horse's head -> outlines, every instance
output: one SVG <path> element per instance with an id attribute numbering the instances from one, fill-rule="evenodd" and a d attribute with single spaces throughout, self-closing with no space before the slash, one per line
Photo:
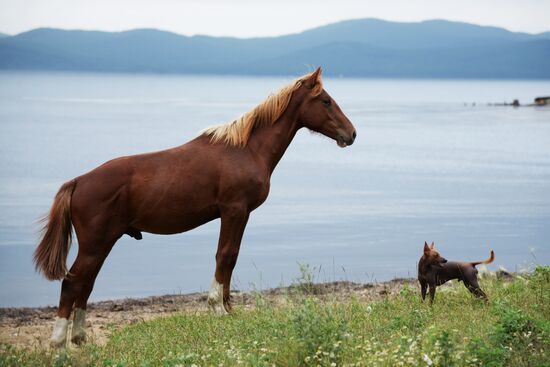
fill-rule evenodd
<path id="1" fill-rule="evenodd" d="M 351 121 L 347 118 L 338 105 L 323 88 L 321 80 L 321 67 L 317 70 L 304 78 L 300 87 L 297 91 L 301 101 L 298 111 L 299 123 L 303 126 L 313 131 L 318 132 L 326 136 L 335 140 L 340 147 L 345 147 L 354 143 L 356 135 L 356 130 Z"/>

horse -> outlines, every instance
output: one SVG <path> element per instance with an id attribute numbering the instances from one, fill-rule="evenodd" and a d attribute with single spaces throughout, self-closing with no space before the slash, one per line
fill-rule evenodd
<path id="1" fill-rule="evenodd" d="M 49 280 L 62 280 L 60 300 L 50 342 L 53 347 L 66 346 L 69 320 L 74 308 L 71 336 L 72 343 L 79 344 L 86 340 L 85 323 L 87 302 L 102 264 L 117 241 L 125 234 L 139 240 L 144 232 L 156 234 L 174 234 L 188 231 L 220 217 L 221 225 L 215 261 L 216 266 L 212 284 L 207 297 L 208 306 L 214 313 L 225 314 L 231 311 L 230 296 L 230 282 L 240 249 L 241 241 L 250 213 L 266 200 L 270 187 L 270 177 L 298 130 L 304 127 L 333 139 L 341 148 L 353 144 L 356 137 L 356 129 L 337 104 L 324 89 L 321 77 L 321 68 L 317 68 L 314 72 L 304 75 L 268 98 L 250 111 L 230 123 L 205 129 L 194 139 L 178 147 L 156 152 L 116 158 L 63 184 L 57 193 L 51 208 L 44 221 L 41 240 L 34 253 L 34 262 L 37 270 Z M 78 242 L 78 251 L 75 261 L 68 270 L 66 264 L 74 228 Z"/>

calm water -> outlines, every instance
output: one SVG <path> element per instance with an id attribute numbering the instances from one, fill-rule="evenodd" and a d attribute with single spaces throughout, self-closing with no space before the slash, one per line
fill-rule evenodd
<path id="1" fill-rule="evenodd" d="M 246 231 L 233 282 L 234 288 L 269 287 L 291 282 L 298 274 L 298 262 L 314 265 L 319 281 L 338 279 L 368 281 L 415 275 L 415 268 L 424 240 L 434 240 L 448 259 L 480 260 L 487 258 L 491 247 L 496 253 L 496 262 L 489 267 L 515 270 L 550 261 L 550 108 L 488 107 L 486 103 L 517 99 L 526 104 L 536 96 L 550 94 L 550 81 L 435 81 L 413 80 L 326 79 L 325 86 L 356 125 L 359 137 L 353 146 L 342 150 L 331 140 L 301 130 L 275 171 L 268 201 L 253 213 Z M 263 78 L 90 74 L 0 73 L 0 306 L 57 304 L 60 283 L 46 281 L 34 272 L 30 257 L 37 241 L 37 219 L 48 210 L 58 187 L 68 179 L 81 174 L 114 157 L 173 147 L 193 138 L 204 127 L 233 119 L 291 80 L 283 78 Z M 173 236 L 144 235 L 142 242 L 125 237 L 117 243 L 98 278 L 92 300 L 207 290 L 212 279 L 219 220 L 187 233 Z"/>

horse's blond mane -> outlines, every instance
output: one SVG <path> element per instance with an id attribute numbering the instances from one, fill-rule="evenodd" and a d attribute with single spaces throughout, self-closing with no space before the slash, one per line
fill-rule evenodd
<path id="1" fill-rule="evenodd" d="M 314 73 L 310 73 L 301 77 L 291 84 L 284 87 L 276 93 L 271 95 L 261 103 L 251 110 L 247 112 L 237 119 L 229 123 L 222 125 L 210 127 L 202 131 L 203 135 L 211 136 L 211 143 L 223 142 L 228 145 L 241 147 L 246 146 L 253 130 L 256 127 L 272 124 L 280 118 L 288 106 L 293 93 Z M 323 89 L 323 84 L 319 76 L 311 92 L 314 96 L 320 94 Z"/>

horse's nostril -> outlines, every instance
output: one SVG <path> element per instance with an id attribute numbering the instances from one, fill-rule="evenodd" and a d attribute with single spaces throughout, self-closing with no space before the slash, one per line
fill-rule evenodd
<path id="1" fill-rule="evenodd" d="M 352 139 L 353 137 L 354 141 L 357 135 L 356 131 L 354 131 L 352 135 Z"/>

